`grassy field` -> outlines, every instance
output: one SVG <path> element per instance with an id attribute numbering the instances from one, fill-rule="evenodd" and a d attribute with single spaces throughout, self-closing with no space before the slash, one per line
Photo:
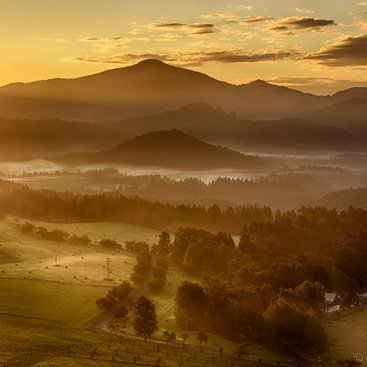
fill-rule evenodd
<path id="1" fill-rule="evenodd" d="M 25 235 L 14 225 L 14 221 L 21 225 L 26 220 L 11 217 L 4 221 L 0 221 L 0 278 L 21 278 L 38 279 L 80 284 L 109 285 L 118 285 L 121 281 L 129 278 L 132 268 L 135 264 L 135 255 L 127 252 L 104 249 L 99 246 L 86 246 L 70 244 L 65 242 L 59 242 L 44 240 L 34 235 Z M 50 230 L 59 229 L 71 234 L 81 235 L 86 233 L 94 243 L 105 238 L 115 239 L 121 243 L 135 239 L 155 243 L 160 232 L 140 227 L 125 224 L 103 223 L 58 224 L 30 221 L 38 227 L 43 226 Z M 107 274 L 106 265 L 107 258 L 110 258 L 111 281 L 106 281 Z"/>
<path id="2" fill-rule="evenodd" d="M 12 216 L 7 216 L 7 222 L 13 223 L 15 222 L 21 224 L 25 222 L 33 223 L 37 227 L 42 226 L 48 229 L 48 230 L 59 229 L 71 234 L 81 235 L 86 234 L 94 241 L 98 241 L 106 238 L 115 240 L 121 243 L 128 241 L 144 241 L 150 244 L 156 243 L 158 240 L 160 232 L 156 230 L 131 224 L 121 223 L 49 223 L 32 220 L 24 219 Z"/>
<path id="3" fill-rule="evenodd" d="M 82 344 L 101 341 L 104 337 L 94 332 L 97 324 L 99 313 L 94 303 L 97 298 L 105 293 L 105 287 L 72 285 L 26 280 L 10 280 L 0 279 L 0 362 L 29 353 L 44 350 L 50 347 L 68 344 Z"/>
<path id="4" fill-rule="evenodd" d="M 329 340 L 332 344 L 328 356 L 333 359 L 339 359 L 352 358 L 357 353 L 361 353 L 367 359 L 367 309 L 341 319 L 326 323 L 325 328 L 329 336 Z"/>

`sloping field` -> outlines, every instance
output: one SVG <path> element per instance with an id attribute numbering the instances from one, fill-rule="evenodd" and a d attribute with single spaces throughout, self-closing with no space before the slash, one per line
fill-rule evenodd
<path id="1" fill-rule="evenodd" d="M 37 227 L 42 226 L 50 230 L 59 229 L 70 234 L 82 235 L 87 234 L 95 245 L 77 245 L 64 242 L 59 242 L 44 240 L 35 235 L 25 235 L 15 226 L 14 219 L 19 225 L 26 221 L 15 217 L 4 221 L 0 221 L 0 278 L 35 279 L 63 282 L 76 284 L 111 285 L 118 285 L 121 281 L 129 278 L 132 268 L 135 264 L 135 255 L 124 251 L 105 249 L 95 243 L 102 239 L 114 239 L 121 243 L 135 239 L 153 243 L 159 232 L 135 226 L 120 224 L 101 223 L 85 224 L 66 224 L 46 223 L 31 221 Z M 110 281 L 106 280 L 107 276 L 107 257 L 110 261 Z"/>

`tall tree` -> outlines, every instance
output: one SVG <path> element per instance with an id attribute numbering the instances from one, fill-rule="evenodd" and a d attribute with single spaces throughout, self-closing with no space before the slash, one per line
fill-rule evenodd
<path id="1" fill-rule="evenodd" d="M 146 297 L 142 296 L 137 299 L 135 304 L 133 308 L 133 328 L 137 334 L 144 337 L 144 340 L 158 330 L 158 322 L 154 303 Z"/>
<path id="2" fill-rule="evenodd" d="M 158 252 L 158 255 L 163 256 L 168 256 L 170 252 L 170 245 L 171 241 L 169 233 L 165 231 L 164 231 L 160 234 L 157 248 Z"/>
<path id="3" fill-rule="evenodd" d="M 175 304 L 175 313 L 178 323 L 184 327 L 190 329 L 194 329 L 200 327 L 203 322 L 207 304 L 207 298 L 202 287 L 198 284 L 193 283 L 188 281 L 183 281 L 185 282 L 181 282 L 177 289 L 176 293 Z"/>

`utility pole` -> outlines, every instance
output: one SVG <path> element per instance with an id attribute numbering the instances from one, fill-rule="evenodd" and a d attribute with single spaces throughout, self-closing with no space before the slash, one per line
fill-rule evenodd
<path id="1" fill-rule="evenodd" d="M 111 279 L 109 277 L 110 272 L 109 267 L 110 261 L 108 257 L 106 263 L 107 261 L 107 280 Z"/>

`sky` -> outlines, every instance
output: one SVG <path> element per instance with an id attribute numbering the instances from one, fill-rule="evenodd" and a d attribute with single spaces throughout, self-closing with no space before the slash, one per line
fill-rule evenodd
<path id="1" fill-rule="evenodd" d="M 355 86 L 367 86 L 367 0 L 250 0 L 246 1 L 194 0 L 177 1 L 172 0 L 0 0 L 0 39 L 2 49 L 0 55 L 0 86 L 15 82 L 27 82 L 55 78 L 73 78 L 99 72 L 108 69 L 128 66 L 148 58 L 156 58 L 170 64 L 205 73 L 215 78 L 234 84 L 242 84 L 258 79 L 316 94 L 329 94 Z"/>

